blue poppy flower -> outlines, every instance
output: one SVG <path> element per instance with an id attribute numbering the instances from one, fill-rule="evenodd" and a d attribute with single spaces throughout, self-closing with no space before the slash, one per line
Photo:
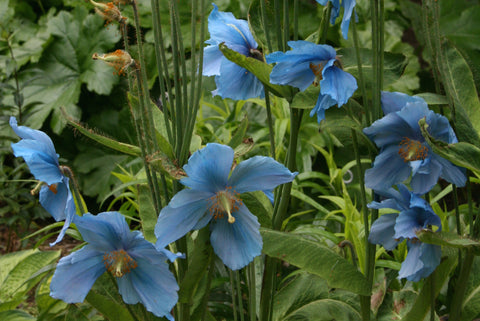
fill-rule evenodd
<path id="1" fill-rule="evenodd" d="M 373 202 L 367 205 L 370 208 L 378 209 L 383 208 L 391 208 L 399 211 L 399 213 L 389 214 L 385 214 L 381 216 L 372 224 L 369 236 L 369 242 L 383 245 L 385 249 L 390 250 L 394 249 L 402 240 L 407 240 L 408 254 L 401 266 L 398 277 L 416 282 L 432 273 L 440 262 L 441 256 L 441 247 L 436 245 L 428 244 L 420 242 L 416 236 L 416 232 L 422 229 L 429 228 L 436 225 L 441 231 L 441 220 L 433 211 L 428 203 L 417 195 L 410 192 L 404 185 L 398 184 L 398 191 L 392 188 L 385 192 L 381 191 L 379 194 L 388 198 L 381 202 Z"/>
<path id="2" fill-rule="evenodd" d="M 431 190 L 440 177 L 458 186 L 464 186 L 466 181 L 465 171 L 443 158 L 435 154 L 422 135 L 417 121 L 425 117 L 430 134 L 435 138 L 449 144 L 458 142 L 454 132 L 449 123 L 447 118 L 430 110 L 424 100 L 419 97 L 411 97 L 402 93 L 382 92 L 382 106 L 385 116 L 362 131 L 381 149 L 375 160 L 373 167 L 365 171 L 365 182 L 366 186 L 375 190 L 385 190 L 398 183 L 405 181 L 411 176 L 410 184 L 415 194 L 424 194 Z"/>
<path id="3" fill-rule="evenodd" d="M 229 12 L 220 12 L 215 4 L 213 4 L 214 8 L 208 18 L 208 28 L 211 38 L 206 41 L 208 45 L 204 50 L 203 75 L 208 76 L 215 76 L 215 81 L 217 88 L 212 93 L 214 96 L 219 95 L 223 98 L 230 98 L 236 100 L 243 100 L 260 96 L 264 97 L 264 88 L 262 83 L 250 72 L 227 59 L 219 49 L 219 44 L 224 43 L 228 48 L 248 57 L 253 57 L 257 58 L 262 55 L 257 49 L 258 45 L 254 39 L 249 29 L 247 21 L 235 18 L 233 14 Z"/>
<path id="4" fill-rule="evenodd" d="M 147 310 L 160 317 L 165 316 L 170 320 L 174 320 L 170 313 L 178 299 L 177 292 L 179 288 L 174 277 L 165 261 L 168 259 L 172 261 L 179 256 L 164 249 L 157 250 L 153 244 L 144 239 L 141 231 L 131 231 L 123 215 L 117 212 L 104 212 L 95 216 L 87 212 L 81 217 L 76 217 L 74 221 L 83 238 L 88 243 L 83 248 L 61 259 L 58 264 L 50 285 L 50 294 L 53 298 L 60 299 L 68 303 L 82 303 L 98 277 L 106 271 L 110 272 L 116 279 L 119 291 L 125 303 L 130 304 L 142 303 Z"/>
<path id="5" fill-rule="evenodd" d="M 267 63 L 276 63 L 270 75 L 270 82 L 273 84 L 288 85 L 298 88 L 303 91 L 313 83 L 316 87 L 320 83 L 320 94 L 316 104 L 310 114 L 311 118 L 316 112 L 318 121 L 319 122 L 325 118 L 325 110 L 336 104 L 340 107 L 346 103 L 358 87 L 355 78 L 350 74 L 341 69 L 337 58 L 335 49 L 328 45 L 319 45 L 306 41 L 289 41 L 288 45 L 293 49 L 285 53 L 281 52 L 275 52 L 270 54 L 266 57 Z"/>
<path id="6" fill-rule="evenodd" d="M 11 144 L 15 157 L 23 157 L 33 175 L 39 180 L 46 184 L 41 187 L 39 195 L 40 204 L 51 214 L 56 221 L 60 221 L 65 220 L 64 225 L 55 242 L 49 244 L 52 246 L 61 241 L 72 220 L 76 212 L 74 200 L 69 185 L 69 178 L 65 176 L 60 168 L 57 155 L 52 141 L 45 132 L 18 125 L 15 117 L 10 117 L 10 125 L 14 131 L 22 140 L 17 143 Z"/>
<path id="7" fill-rule="evenodd" d="M 287 168 L 270 157 L 256 156 L 242 162 L 236 166 L 230 175 L 234 154 L 232 147 L 211 143 L 204 148 L 194 153 L 184 167 L 187 177 L 182 179 L 181 183 L 189 188 L 181 191 L 173 197 L 167 207 L 161 210 L 155 229 L 155 234 L 157 238 L 157 247 L 163 248 L 168 244 L 178 239 L 193 229 L 201 229 L 210 222 L 211 238 L 211 243 L 215 252 L 230 269 L 236 270 L 244 267 L 261 253 L 263 243 L 259 231 L 260 224 L 257 219 L 242 202 L 239 196 L 241 193 L 255 191 L 268 191 L 283 183 L 291 182 L 298 173 L 291 173 Z"/>
<path id="8" fill-rule="evenodd" d="M 332 3 L 331 20 L 331 25 L 335 24 L 335 20 L 336 20 L 340 13 L 340 7 L 344 7 L 344 12 L 341 24 L 341 28 L 342 34 L 344 39 L 348 39 L 348 33 L 349 25 L 354 8 L 356 4 L 356 0 L 342 0 L 340 5 L 340 0 L 316 0 L 320 5 L 326 6 L 329 1 Z"/>

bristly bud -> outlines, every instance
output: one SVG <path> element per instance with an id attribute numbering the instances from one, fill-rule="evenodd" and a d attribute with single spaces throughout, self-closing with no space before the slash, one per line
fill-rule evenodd
<path id="1" fill-rule="evenodd" d="M 99 3 L 92 0 L 90 0 L 90 4 L 91 3 L 95 6 L 95 10 L 97 14 L 99 14 L 105 21 L 106 19 L 106 25 L 111 22 L 114 21 L 118 21 L 116 22 L 123 23 L 126 19 L 126 18 L 122 16 L 120 11 L 117 6 L 115 6 L 113 2 L 103 3 Z"/>
<path id="2" fill-rule="evenodd" d="M 121 75 L 125 74 L 125 70 L 130 66 L 135 64 L 135 60 L 131 57 L 129 53 L 123 50 L 118 49 L 114 52 L 100 55 L 96 53 L 93 54 L 92 59 L 97 60 L 101 60 L 111 66 L 115 68 L 116 72 L 113 73 L 116 74 Z"/>

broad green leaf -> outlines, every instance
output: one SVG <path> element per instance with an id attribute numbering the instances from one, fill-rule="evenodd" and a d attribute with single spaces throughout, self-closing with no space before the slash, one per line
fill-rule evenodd
<path id="1" fill-rule="evenodd" d="M 463 249 L 470 248 L 475 248 L 477 251 L 480 250 L 480 242 L 464 237 L 458 235 L 458 234 L 451 232 L 439 231 L 441 232 L 434 232 L 430 230 L 421 230 L 416 233 L 419 240 L 426 243 L 457 248 Z"/>
<path id="2" fill-rule="evenodd" d="M 425 119 L 420 119 L 419 123 L 422 134 L 427 142 L 432 148 L 435 153 L 458 166 L 467 168 L 477 173 L 480 173 L 480 148 L 471 144 L 465 142 L 461 142 L 453 144 L 449 144 L 436 139 L 429 134 L 428 129 Z"/>
<path id="3" fill-rule="evenodd" d="M 448 104 L 448 100 L 446 96 L 441 95 L 433 93 L 422 93 L 414 95 L 415 97 L 419 97 L 425 100 L 425 102 L 429 105 L 446 105 Z"/>
<path id="4" fill-rule="evenodd" d="M 55 38 L 44 51 L 38 65 L 35 69 L 25 70 L 23 82 L 35 76 L 39 77 L 24 88 L 25 105 L 34 104 L 29 113 L 25 124 L 33 128 L 40 128 L 50 113 L 54 112 L 57 116 L 52 119 L 51 127 L 57 135 L 62 131 L 66 124 L 57 122 L 61 119 L 59 108 L 63 106 L 69 106 L 70 110 L 75 112 L 76 116 L 80 116 L 81 112 L 77 105 L 81 92 L 81 84 L 86 84 L 88 90 L 103 95 L 109 94 L 114 86 L 118 81 L 118 76 L 113 75 L 113 69 L 99 61 L 95 61 L 91 59 L 92 54 L 96 52 L 102 53 L 110 51 L 120 38 L 120 33 L 115 26 L 111 26 L 107 29 L 103 26 L 104 22 L 101 18 L 93 14 L 89 14 L 85 8 L 77 7 L 72 12 L 60 11 L 58 15 L 48 20 L 48 31 Z"/>
<path id="5" fill-rule="evenodd" d="M 228 144 L 228 145 L 234 149 L 240 145 L 244 139 L 248 127 L 249 121 L 248 123 L 248 118 L 245 116 L 239 125 L 233 136 Z"/>
<path id="6" fill-rule="evenodd" d="M 2 285 L 8 276 L 9 273 L 23 260 L 29 256 L 39 251 L 31 249 L 30 250 L 26 250 L 10 253 L 0 256 L 0 266 L 2 267 L 0 270 L 0 290 Z"/>
<path id="7" fill-rule="evenodd" d="M 36 320 L 36 318 L 24 311 L 20 310 L 6 310 L 8 311 L 4 311 L 0 312 L 0 320 L 5 321 L 29 321 Z"/>
<path id="8" fill-rule="evenodd" d="M 254 192 L 250 192 L 241 194 L 241 199 L 247 207 L 251 213 L 257 217 L 261 226 L 265 227 L 270 228 L 272 224 L 273 207 L 267 196 L 261 191 Z"/>
<path id="9" fill-rule="evenodd" d="M 292 108 L 307 109 L 312 109 L 316 105 L 318 98 L 320 94 L 320 87 L 316 86 L 309 86 L 306 90 L 295 95 L 292 102 L 291 106 Z"/>
<path id="10" fill-rule="evenodd" d="M 328 293 L 329 289 L 325 280 L 315 275 L 304 272 L 302 272 L 296 276 L 276 293 L 273 302 L 273 315 L 272 319 L 276 321 L 281 320 L 287 315 L 307 304 L 316 300 L 328 298 Z"/>
<path id="11" fill-rule="evenodd" d="M 452 100 L 456 109 L 463 109 L 467 115 L 466 119 L 461 118 L 460 120 L 469 121 L 475 130 L 478 136 L 480 132 L 480 102 L 473 77 L 473 75 L 467 63 L 458 50 L 447 42 L 444 44 L 442 53 L 444 56 L 445 65 L 441 67 L 442 76 L 447 94 Z M 461 135 L 465 135 L 457 128 L 460 127 L 456 124 L 460 142 L 464 140 Z M 463 125 L 464 127 L 469 125 Z"/>
<path id="12" fill-rule="evenodd" d="M 311 320 L 322 321 L 329 321 L 333 320 L 340 321 L 361 321 L 361 316 L 357 311 L 349 305 L 343 302 L 331 299 L 324 299 L 315 301 L 303 306 L 297 310 L 288 315 L 282 320 L 289 321 L 307 321 Z"/>
<path id="13" fill-rule="evenodd" d="M 423 320 L 430 313 L 431 303 L 431 298 L 432 292 L 436 296 L 438 295 L 446 282 L 448 282 L 450 273 L 453 271 L 456 265 L 457 258 L 456 253 L 453 249 L 443 248 L 442 250 L 442 254 L 447 256 L 436 269 L 434 273 L 434 281 L 432 286 L 432 278 L 430 277 L 426 279 L 422 288 L 414 304 L 406 316 L 401 321 L 416 321 Z"/>
<path id="14" fill-rule="evenodd" d="M 148 185 L 142 184 L 137 184 L 138 195 L 139 213 L 142 225 L 142 228 L 145 239 L 154 244 L 156 241 L 156 237 L 154 233 L 154 229 L 157 221 L 158 213 L 157 214 L 153 205 L 152 195 L 150 189 Z"/>
<path id="15" fill-rule="evenodd" d="M 274 231 L 266 229 L 261 229 L 261 233 L 263 238 L 263 252 L 268 255 L 285 261 L 302 269 L 308 272 L 319 276 L 325 279 L 330 287 L 344 289 L 362 295 L 370 295 L 370 291 L 368 283 L 364 275 L 359 272 L 352 264 L 331 249 L 327 247 L 294 234 Z"/>
<path id="16" fill-rule="evenodd" d="M 477 21 L 480 21 L 480 7 L 476 5 L 462 11 L 460 16 L 453 14 L 448 15 L 441 18 L 440 27 L 440 32 L 457 45 L 455 46 L 460 46 L 471 49 L 480 49 L 480 26 Z"/>
<path id="17" fill-rule="evenodd" d="M 270 74 L 273 68 L 273 66 L 266 64 L 266 63 L 251 57 L 247 57 L 235 51 L 230 49 L 224 44 L 220 44 L 219 47 L 222 52 L 226 58 L 240 66 L 246 69 L 255 75 L 274 95 L 285 98 L 289 101 L 291 101 L 294 95 L 298 90 L 290 86 L 276 85 L 270 83 Z"/>
<path id="18" fill-rule="evenodd" d="M 112 139 L 94 132 L 94 131 L 83 126 L 79 123 L 74 121 L 69 115 L 64 115 L 67 120 L 68 124 L 72 126 L 81 133 L 87 137 L 105 146 L 110 148 L 121 152 L 128 155 L 136 156 L 140 156 L 141 152 L 139 147 L 124 143 L 116 141 Z"/>
<path id="19" fill-rule="evenodd" d="M 209 268 L 212 259 L 214 259 L 212 247 L 210 245 L 210 232 L 208 226 L 199 231 L 194 243 L 194 247 L 192 254 L 189 258 L 189 268 L 180 284 L 179 297 L 179 302 L 191 304 L 200 282 L 205 276 L 208 271 L 208 266 Z"/>
<path id="20" fill-rule="evenodd" d="M 480 314 L 480 275 L 478 272 L 480 269 L 480 257 L 476 256 L 474 259 L 473 265 L 469 276 L 468 283 L 463 303 L 462 316 L 462 321 L 468 321 L 472 320 Z"/>
<path id="21" fill-rule="evenodd" d="M 104 316 L 107 320 L 114 321 L 118 320 L 127 321 L 134 321 L 132 316 L 124 305 L 119 303 L 112 300 L 110 296 L 105 296 L 100 294 L 95 291 L 90 291 L 85 299 L 89 303 Z"/>

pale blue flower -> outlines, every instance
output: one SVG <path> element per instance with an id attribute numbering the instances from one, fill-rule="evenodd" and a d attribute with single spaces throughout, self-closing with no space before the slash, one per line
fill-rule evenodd
<path id="1" fill-rule="evenodd" d="M 119 291 L 125 303 L 130 304 L 142 303 L 147 310 L 160 317 L 164 316 L 173 321 L 170 312 L 178 300 L 177 292 L 179 288 L 174 277 L 165 261 L 168 259 L 172 261 L 179 256 L 164 249 L 157 250 L 153 244 L 145 240 L 140 231 L 131 231 L 123 215 L 117 212 L 104 212 L 95 216 L 87 212 L 81 217 L 76 217 L 74 221 L 83 238 L 88 243 L 83 248 L 61 259 L 58 264 L 52 279 L 50 287 L 52 297 L 70 303 L 76 303 L 83 302 L 94 283 L 106 270 L 113 275 L 117 282 Z"/>
<path id="2" fill-rule="evenodd" d="M 390 250 L 394 249 L 402 240 L 407 240 L 408 254 L 401 266 L 398 277 L 413 281 L 418 281 L 422 278 L 426 277 L 433 272 L 440 262 L 441 256 L 441 247 L 436 245 L 428 244 L 420 242 L 417 237 L 416 232 L 420 230 L 437 226 L 441 231 L 441 220 L 434 212 L 428 203 L 417 195 L 410 192 L 404 185 L 398 184 L 398 191 L 392 188 L 384 192 L 380 190 L 379 195 L 386 197 L 382 202 L 373 202 L 367 205 L 370 208 L 378 209 L 383 208 L 391 208 L 399 211 L 399 213 L 385 214 L 379 217 L 372 225 L 368 239 L 370 243 L 383 245 L 385 249 Z"/>
<path id="3" fill-rule="evenodd" d="M 336 20 L 340 13 L 340 7 L 344 7 L 344 12 L 341 24 L 341 28 L 342 34 L 344 39 L 348 39 L 348 33 L 349 25 L 354 8 L 356 4 L 356 0 L 342 0 L 340 5 L 340 0 L 316 0 L 320 5 L 326 6 L 329 1 L 332 3 L 331 20 L 331 25 L 335 24 L 335 20 Z"/>
<path id="4" fill-rule="evenodd" d="M 46 184 L 41 187 L 39 197 L 40 203 L 53 217 L 57 221 L 65 220 L 64 225 L 55 242 L 49 244 L 54 245 L 62 240 L 66 231 L 71 223 L 76 212 L 74 200 L 69 185 L 69 178 L 64 175 L 61 170 L 59 165 L 58 158 L 53 143 L 48 135 L 41 131 L 18 125 L 15 117 L 10 117 L 10 125 L 16 134 L 23 139 L 18 142 L 11 144 L 15 157 L 23 157 L 33 175 L 39 180 Z"/>
<path id="5" fill-rule="evenodd" d="M 215 252 L 226 265 L 233 270 L 242 268 L 252 261 L 255 256 L 261 255 L 262 243 L 258 220 L 241 201 L 240 194 L 253 191 L 271 191 L 278 185 L 292 181 L 297 173 L 291 173 L 287 168 L 270 157 L 256 156 L 242 162 L 231 171 L 235 153 L 231 147 L 214 143 L 210 143 L 204 148 L 194 153 L 184 167 L 187 177 L 182 179 L 181 183 L 189 188 L 181 191 L 173 197 L 167 207 L 161 210 L 155 229 L 155 234 L 157 238 L 157 246 L 161 248 L 183 236 L 192 229 L 200 229 L 210 223 L 211 236 L 210 241 Z"/>
<path id="6" fill-rule="evenodd" d="M 382 106 L 385 116 L 362 131 L 381 149 L 375 160 L 373 166 L 374 167 L 365 171 L 365 182 L 366 186 L 375 190 L 385 190 L 398 183 L 403 182 L 411 176 L 410 184 L 415 194 L 426 194 L 437 182 L 439 177 L 458 186 L 465 186 L 466 178 L 464 169 L 457 167 L 447 160 L 435 154 L 422 135 L 418 122 L 421 118 L 425 118 L 429 132 L 435 139 L 451 144 L 458 142 L 454 132 L 449 123 L 447 118 L 428 109 L 428 106 L 422 98 L 409 96 L 401 93 L 382 92 Z"/>
<path id="7" fill-rule="evenodd" d="M 281 52 L 276 52 L 272 53 L 266 57 L 267 63 L 276 63 L 270 75 L 270 80 L 271 84 L 289 85 L 297 88 L 303 91 L 312 84 L 316 86 L 320 85 L 320 94 L 316 104 L 310 114 L 312 117 L 316 112 L 318 121 L 319 122 L 325 118 L 325 110 L 336 104 L 340 107 L 346 103 L 358 87 L 355 78 L 350 74 L 342 70 L 337 59 L 336 52 L 334 48 L 328 45 L 319 45 L 306 41 L 289 41 L 288 45 L 293 49 L 285 53 Z"/>
<path id="8" fill-rule="evenodd" d="M 215 4 L 213 4 L 214 8 L 208 18 L 208 28 L 211 38 L 206 41 L 209 46 L 205 47 L 204 51 L 203 70 L 203 75 L 208 76 L 215 76 L 215 81 L 217 89 L 212 92 L 213 95 L 219 95 L 223 98 L 230 98 L 236 100 L 243 100 L 260 96 L 263 97 L 264 93 L 263 84 L 250 72 L 227 59 L 219 49 L 219 44 L 224 43 L 228 48 L 248 57 L 257 57 L 260 53 L 257 49 L 258 45 L 254 39 L 249 29 L 247 21 L 235 18 L 231 12 L 220 12 Z"/>

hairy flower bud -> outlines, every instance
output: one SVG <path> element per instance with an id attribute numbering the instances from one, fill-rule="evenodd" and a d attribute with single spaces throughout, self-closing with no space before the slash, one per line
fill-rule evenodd
<path id="1" fill-rule="evenodd" d="M 105 21 L 106 19 L 106 25 L 111 22 L 114 21 L 118 21 L 116 22 L 123 23 L 126 19 L 126 18 L 122 16 L 120 11 L 117 6 L 115 6 L 113 2 L 103 3 L 96 2 L 92 0 L 90 0 L 90 4 L 91 3 L 95 6 L 95 10 L 97 14 L 99 14 Z"/>
<path id="2" fill-rule="evenodd" d="M 135 64 L 135 60 L 131 57 L 129 53 L 123 50 L 118 49 L 114 52 L 100 55 L 96 53 L 93 54 L 92 59 L 97 60 L 101 60 L 111 66 L 115 68 L 116 72 L 113 73 L 120 75 L 125 74 L 125 69 L 130 66 Z"/>

